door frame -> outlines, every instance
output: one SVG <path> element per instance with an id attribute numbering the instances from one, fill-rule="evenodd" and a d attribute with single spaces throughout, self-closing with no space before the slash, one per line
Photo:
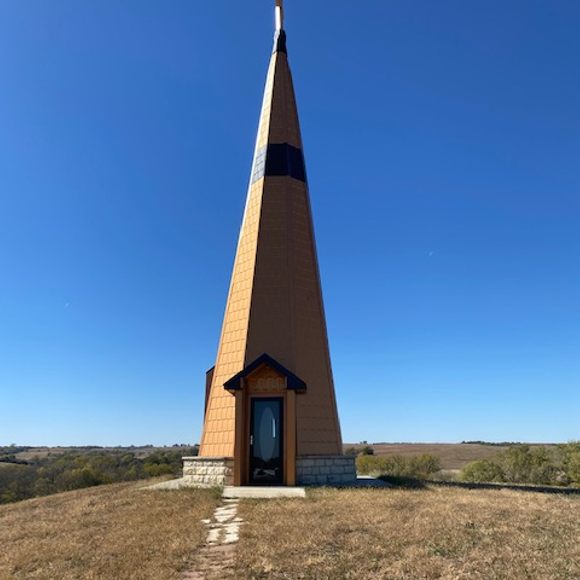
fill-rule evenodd
<path id="1" fill-rule="evenodd" d="M 241 378 L 241 388 L 235 390 L 231 393 L 235 396 L 234 409 L 235 432 L 234 441 L 234 457 L 233 486 L 249 486 L 249 465 L 250 451 L 249 447 L 250 427 L 250 402 L 251 398 L 270 397 L 282 397 L 284 401 L 284 456 L 285 460 L 283 472 L 284 476 L 283 486 L 296 486 L 297 430 L 297 390 L 287 389 L 286 383 L 283 390 L 273 390 L 257 392 L 252 389 L 246 378 Z"/>
<path id="2" fill-rule="evenodd" d="M 250 396 L 249 401 L 250 412 L 249 415 L 249 426 L 247 440 L 247 464 L 248 468 L 247 475 L 247 480 L 249 485 L 260 486 L 281 486 L 285 485 L 286 477 L 286 467 L 285 430 L 285 415 L 286 407 L 284 395 L 274 396 L 269 394 L 264 396 L 256 395 Z M 278 401 L 280 406 L 279 414 L 280 454 L 280 469 L 281 471 L 279 480 L 274 483 L 262 483 L 252 481 L 252 449 L 251 440 L 254 421 L 254 401 Z"/>

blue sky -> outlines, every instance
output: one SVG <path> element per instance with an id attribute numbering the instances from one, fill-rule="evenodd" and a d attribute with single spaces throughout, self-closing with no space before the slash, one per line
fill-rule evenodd
<path id="1" fill-rule="evenodd" d="M 339 408 L 345 441 L 459 441 L 464 439 L 558 441 L 580 438 L 580 34 L 579 2 L 382 0 L 319 2 L 288 0 L 286 25 L 304 138 Z M 205 370 L 213 364 L 242 212 L 272 35 L 273 2 L 129 1 L 124 2 L 9 0 L 0 3 L 0 444 L 155 444 L 199 441 Z"/>

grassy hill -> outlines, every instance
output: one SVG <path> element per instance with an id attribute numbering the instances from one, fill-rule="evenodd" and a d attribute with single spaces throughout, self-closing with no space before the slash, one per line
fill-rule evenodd
<path id="1" fill-rule="evenodd" d="M 191 565 L 199 548 L 205 540 L 205 528 L 199 520 L 210 517 L 218 502 L 218 495 L 210 490 L 186 490 L 171 492 L 142 491 L 143 483 L 123 483 L 103 486 L 53 495 L 0 506 L 0 578 L 52 578 L 61 580 L 93 578 L 114 579 L 136 578 L 145 579 L 164 579 L 179 578 Z"/>
<path id="2" fill-rule="evenodd" d="M 580 498 L 511 491 L 487 491 L 427 487 L 423 489 L 310 489 L 306 499 L 242 501 L 238 514 L 245 520 L 229 574 L 218 578 L 252 579 L 318 578 L 322 579 L 417 578 L 473 578 L 567 580 L 580 577 Z M 74 491 L 0 506 L 0 579 L 56 578 L 60 580 L 125 579 L 153 580 L 203 576 L 193 574 L 200 569 L 200 554 L 208 531 L 200 520 L 209 518 L 221 500 L 213 490 L 143 491 L 143 483 L 131 482 Z"/>
<path id="3" fill-rule="evenodd" d="M 438 578 L 569 580 L 580 577 L 580 498 L 510 491 L 485 491 L 427 487 L 415 490 L 401 489 L 312 490 L 307 501 L 291 500 L 283 502 L 245 502 L 239 513 L 247 522 L 243 529 L 237 553 L 235 577 L 280 579 L 293 578 L 350 578 L 354 579 L 385 578 L 414 580 Z"/>

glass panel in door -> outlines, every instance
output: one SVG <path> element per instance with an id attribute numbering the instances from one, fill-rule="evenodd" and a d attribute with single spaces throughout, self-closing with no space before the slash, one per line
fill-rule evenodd
<path id="1" fill-rule="evenodd" d="M 282 410 L 283 404 L 281 398 L 253 398 L 251 402 L 250 455 L 250 484 L 259 485 L 274 485 L 283 483 L 282 438 Z"/>

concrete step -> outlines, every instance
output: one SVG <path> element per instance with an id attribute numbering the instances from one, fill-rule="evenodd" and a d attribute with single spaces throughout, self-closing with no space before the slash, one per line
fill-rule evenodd
<path id="1" fill-rule="evenodd" d="M 223 492 L 223 498 L 255 499 L 267 499 L 290 498 L 304 498 L 306 495 L 304 487 L 277 487 L 255 486 L 245 486 L 241 487 L 225 486 Z"/>

